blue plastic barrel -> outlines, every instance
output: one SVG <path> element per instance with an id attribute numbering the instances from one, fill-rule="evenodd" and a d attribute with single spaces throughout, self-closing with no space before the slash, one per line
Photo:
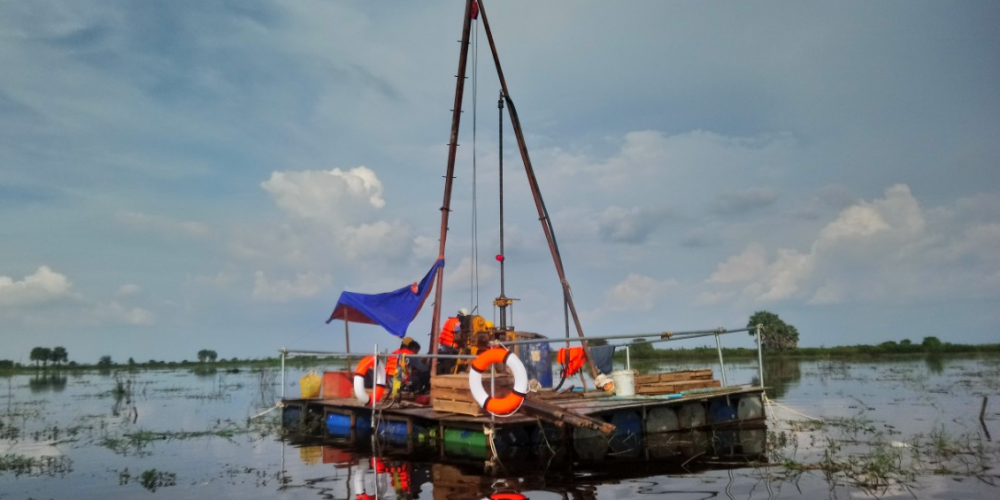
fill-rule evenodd
<path id="1" fill-rule="evenodd" d="M 573 429 L 573 446 L 577 460 L 594 462 L 602 460 L 607 456 L 609 449 L 609 439 L 597 430 L 581 427 L 577 427 Z"/>
<path id="2" fill-rule="evenodd" d="M 553 448 L 560 444 L 562 439 L 562 434 L 561 429 L 550 423 L 540 423 L 540 425 L 530 427 L 528 432 L 529 434 L 530 446 L 536 450 Z"/>
<path id="3" fill-rule="evenodd" d="M 355 418 L 355 438 L 359 438 L 370 435 L 372 431 L 371 422 L 371 415 L 367 413 L 358 413 Z"/>
<path id="4" fill-rule="evenodd" d="M 351 434 L 351 417 L 352 416 L 332 413 L 327 415 L 326 422 L 326 428 L 329 435 L 333 437 L 342 438 L 349 438 Z"/>
<path id="5" fill-rule="evenodd" d="M 288 405 L 282 409 L 282 424 L 284 429 L 289 431 L 296 432 L 300 431 L 300 425 L 302 417 L 302 407 L 298 406 Z"/>
<path id="6" fill-rule="evenodd" d="M 399 421 L 389 421 L 383 420 L 378 427 L 378 437 L 390 444 L 397 445 L 407 445 L 409 437 L 408 423 Z"/>
<path id="7" fill-rule="evenodd" d="M 709 406 L 709 411 L 711 422 L 718 423 L 733 421 L 737 419 L 737 407 L 725 398 L 713 399 Z"/>
<path id="8" fill-rule="evenodd" d="M 527 372 L 528 378 L 537 380 L 543 388 L 549 388 L 553 387 L 553 382 L 551 352 L 548 342 L 539 344 L 532 344 L 528 346 L 526 358 L 522 360 Z"/>
<path id="9" fill-rule="evenodd" d="M 639 412 L 633 411 L 622 411 L 611 414 L 610 423 L 616 426 L 616 429 L 612 435 L 609 443 L 611 451 L 615 454 L 616 458 L 635 458 L 640 456 L 642 450 L 643 434 L 643 421 Z"/>
<path id="10" fill-rule="evenodd" d="M 723 456 L 727 457 L 736 455 L 736 451 L 735 448 L 739 442 L 737 431 L 733 430 L 718 430 L 713 432 L 712 440 L 713 450 L 716 456 Z"/>

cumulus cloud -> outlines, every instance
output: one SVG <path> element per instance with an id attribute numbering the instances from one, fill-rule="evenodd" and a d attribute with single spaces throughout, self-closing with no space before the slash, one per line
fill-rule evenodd
<path id="1" fill-rule="evenodd" d="M 399 221 L 378 221 L 371 224 L 361 224 L 357 226 L 350 226 L 342 228 L 335 236 L 338 243 L 337 248 L 349 259 L 385 257 L 391 258 L 404 256 L 410 253 L 413 243 L 409 227 Z"/>
<path id="2" fill-rule="evenodd" d="M 717 299 L 739 287 L 742 299 L 757 302 L 799 300 L 814 304 L 826 304 L 862 300 L 896 300 L 902 297 L 957 297 L 996 292 L 1000 287 L 1000 258 L 995 250 L 1000 247 L 1000 224 L 990 219 L 971 215 L 982 208 L 981 202 L 962 200 L 951 206 L 925 211 L 906 185 L 894 185 L 885 190 L 882 197 L 871 201 L 860 201 L 844 209 L 832 220 L 819 229 L 809 249 L 779 248 L 770 254 L 762 242 L 749 245 L 741 252 L 720 263 L 705 282 L 717 288 L 705 293 L 705 300 Z"/>
<path id="3" fill-rule="evenodd" d="M 650 190 L 661 190 L 665 184 L 685 182 L 694 174 L 703 176 L 710 172 L 721 172 L 731 179 L 733 173 L 743 173 L 758 165 L 787 165 L 791 154 L 797 146 L 797 141 L 789 134 L 767 134 L 749 137 L 737 137 L 701 130 L 674 135 L 652 130 L 628 132 L 622 137 L 615 152 L 602 158 L 590 151 L 569 151 L 555 149 L 543 152 L 554 173 L 565 183 L 566 178 L 587 178 L 589 187 L 597 191 L 635 196 L 648 194 Z M 767 189 L 758 188 L 742 194 L 732 195 L 738 198 L 749 198 L 750 202 L 760 204 L 776 196 Z M 569 183 L 578 191 L 584 186 Z"/>
<path id="4" fill-rule="evenodd" d="M 722 283 L 747 282 L 761 275 L 767 269 L 767 256 L 765 246 L 756 243 L 749 245 L 739 254 L 733 256 L 717 266 L 716 270 L 708 279 L 708 283 Z"/>
<path id="5" fill-rule="evenodd" d="M 635 244 L 644 242 L 652 231 L 656 230 L 663 216 L 651 210 L 635 207 L 628 209 L 616 206 L 610 206 L 601 214 L 598 227 L 599 233 L 602 238 L 611 242 Z"/>
<path id="6" fill-rule="evenodd" d="M 261 187 L 270 194 L 276 205 L 286 213 L 293 216 L 333 224 L 338 226 L 355 223 L 361 218 L 367 218 L 374 209 L 381 209 L 385 204 L 383 197 L 383 187 L 375 172 L 364 166 L 359 166 L 345 172 L 338 168 L 322 171 L 313 170 L 273 172 L 269 180 L 262 183 Z"/>
<path id="7" fill-rule="evenodd" d="M 116 294 L 119 297 L 123 297 L 135 295 L 139 294 L 143 290 L 138 285 L 134 284 L 127 284 L 120 286 Z"/>
<path id="8" fill-rule="evenodd" d="M 330 286 L 335 275 L 345 283 L 354 279 L 353 273 L 363 270 L 381 269 L 404 260 L 425 249 L 415 241 L 412 228 L 407 223 L 383 218 L 380 213 L 387 203 L 383 195 L 383 185 L 374 170 L 361 166 L 347 170 L 336 168 L 327 170 L 275 171 L 259 186 L 268 193 L 283 216 L 280 220 L 239 227 L 234 230 L 229 245 L 229 254 L 245 267 L 254 268 L 252 296 L 255 300 L 284 301 L 315 296 Z M 222 287 L 236 286 L 247 281 L 234 279 L 231 270 L 211 281 Z M 380 279 L 369 274 L 368 281 Z"/>
<path id="9" fill-rule="evenodd" d="M 105 302 L 91 300 L 73 290 L 73 285 L 66 276 L 53 270 L 47 266 L 42 266 L 34 273 L 17 282 L 6 276 L 0 276 L 0 310 L 6 318 L 12 319 L 27 325 L 51 327 L 60 327 L 68 325 L 109 325 L 116 324 L 139 325 L 150 325 L 155 323 L 155 314 L 147 309 L 125 305 L 119 299 L 135 295 L 141 290 L 137 285 L 131 284 L 122 285 L 115 294 L 115 299 Z"/>
<path id="10" fill-rule="evenodd" d="M 18 281 L 6 276 L 0 276 L 0 307 L 11 308 L 34 306 L 53 302 L 69 297 L 71 293 L 72 284 L 66 276 L 53 270 L 47 266 L 40 266 L 35 273 Z"/>
<path id="11" fill-rule="evenodd" d="M 146 309 L 138 307 L 130 307 L 117 301 L 110 301 L 112 302 L 95 307 L 90 314 L 90 322 L 94 324 L 100 324 L 115 323 L 139 326 L 148 326 L 155 323 L 156 317 L 154 313 Z"/>
<path id="12" fill-rule="evenodd" d="M 290 279 L 268 279 L 263 271 L 256 271 L 252 295 L 254 299 L 283 302 L 299 298 L 306 298 L 316 296 L 330 284 L 331 278 L 328 274 L 311 272 L 299 273 Z"/>
<path id="13" fill-rule="evenodd" d="M 777 194 L 774 189 L 766 188 L 751 188 L 737 192 L 725 193 L 718 196 L 712 204 L 711 212 L 722 215 L 730 215 L 741 214 L 769 206 L 774 204 L 778 198 Z"/>
<path id="14" fill-rule="evenodd" d="M 179 221 L 167 217 L 145 214 L 133 211 L 123 211 L 116 214 L 116 219 L 121 223 L 129 226 L 138 230 L 148 231 L 156 234 L 170 236 L 200 237 L 209 236 L 212 232 L 208 225 L 195 221 Z"/>
<path id="15" fill-rule="evenodd" d="M 624 280 L 615 285 L 605 293 L 606 303 L 606 308 L 611 311 L 648 311 L 652 309 L 662 295 L 677 285 L 676 280 L 659 280 L 639 274 L 630 273 Z"/>
<path id="16" fill-rule="evenodd" d="M 444 290 L 468 290 L 473 280 L 473 261 L 469 258 L 463 258 L 458 265 L 448 270 L 452 266 L 446 266 L 445 283 Z M 499 274 L 496 266 L 480 266 L 476 278 L 478 278 L 478 285 L 486 289 L 498 279 Z"/>

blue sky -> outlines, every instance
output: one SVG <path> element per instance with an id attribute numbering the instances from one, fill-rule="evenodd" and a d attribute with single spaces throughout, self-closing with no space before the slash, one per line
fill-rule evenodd
<path id="1" fill-rule="evenodd" d="M 935 336 L 953 342 L 996 342 L 1000 318 L 1000 92 L 1000 4 L 976 1 L 793 2 L 523 1 L 486 3 L 506 75 L 587 333 L 598 335 L 743 326 L 755 310 L 773 311 L 800 330 L 802 346 L 839 345 Z M 66 346 L 73 361 L 193 359 L 199 349 L 215 349 L 223 358 L 272 356 L 280 348 L 343 350 L 342 324 L 323 324 L 341 291 L 382 292 L 419 280 L 435 258 L 463 2 L 377 2 L 3 1 L 0 8 L 0 240 L 0 358 L 26 362 L 32 346 Z M 446 268 L 445 312 L 477 305 L 489 319 L 498 290 L 496 76 L 481 27 L 470 60 Z M 516 298 L 514 325 L 519 329 L 557 336 L 564 334 L 560 287 L 539 227 L 510 129 L 504 131 L 507 295 Z M 356 325 L 350 342 L 354 350 L 394 344 L 394 338 L 375 327 Z M 409 334 L 423 341 L 430 331 L 429 306 L 412 325 Z M 479 265 L 473 259 L 472 207 L 478 214 Z M 472 268 L 478 269 L 478 292 L 472 291 Z"/>

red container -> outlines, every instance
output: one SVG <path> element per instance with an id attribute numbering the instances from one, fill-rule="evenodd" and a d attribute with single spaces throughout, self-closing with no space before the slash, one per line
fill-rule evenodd
<path id="1" fill-rule="evenodd" d="M 352 461 L 353 457 L 350 451 L 343 450 L 331 447 L 323 446 L 323 464 L 349 465 Z"/>
<path id="2" fill-rule="evenodd" d="M 323 373 L 322 393 L 322 397 L 327 399 L 336 398 L 348 398 L 353 397 L 353 373 L 346 371 L 328 371 Z"/>

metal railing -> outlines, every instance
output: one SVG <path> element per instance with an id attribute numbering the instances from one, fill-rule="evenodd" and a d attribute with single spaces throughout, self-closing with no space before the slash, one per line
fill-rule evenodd
<path id="1" fill-rule="evenodd" d="M 657 337 L 659 339 L 646 341 L 651 344 L 714 336 L 719 360 L 722 386 L 728 386 L 720 335 L 743 332 L 752 332 L 756 339 L 759 385 L 764 388 L 764 377 L 761 334 L 763 325 L 757 325 L 749 328 L 700 330 L 674 332 L 668 331 L 649 333 L 557 338 L 539 338 L 509 341 L 501 341 L 495 343 L 506 347 L 550 343 L 578 342 L 600 340 L 621 340 Z M 280 351 L 281 355 L 281 383 L 282 387 L 281 396 L 285 398 L 285 361 L 287 357 L 306 356 L 321 356 L 342 359 L 358 359 L 373 355 L 377 363 L 379 358 L 387 358 L 389 353 L 379 353 L 377 343 L 372 354 L 365 354 L 309 350 L 290 350 L 283 347 Z M 406 354 L 407 358 L 434 359 L 476 359 L 476 355 L 448 354 L 418 354 Z M 629 347 L 626 343 L 626 367 L 630 369 Z"/>

